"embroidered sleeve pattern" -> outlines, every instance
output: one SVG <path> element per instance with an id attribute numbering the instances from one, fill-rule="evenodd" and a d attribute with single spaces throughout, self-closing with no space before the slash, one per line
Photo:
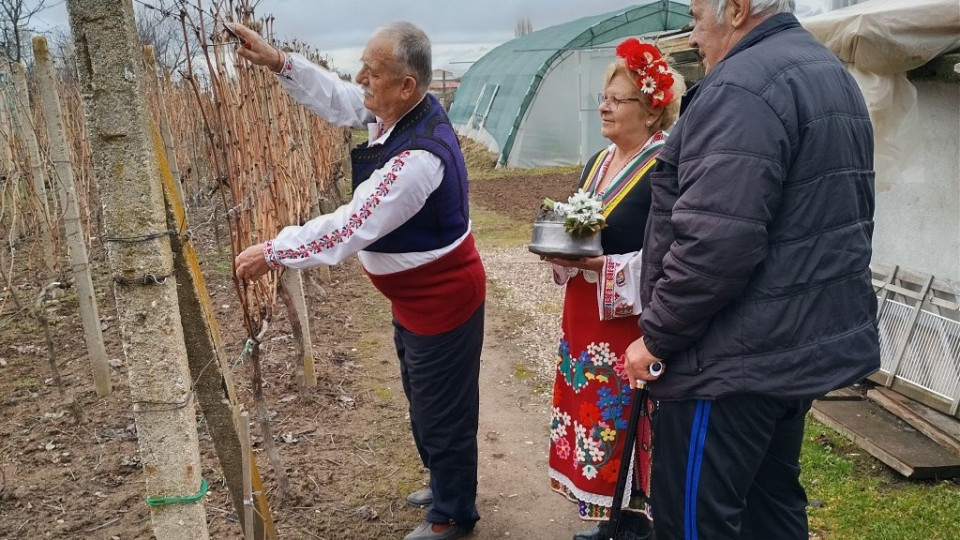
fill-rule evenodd
<path id="1" fill-rule="evenodd" d="M 281 69 L 277 74 L 290 80 L 293 67 L 293 59 L 291 53 L 284 53 L 284 60 L 283 65 Z"/>
<path id="2" fill-rule="evenodd" d="M 640 257 L 640 251 L 619 255 L 607 255 L 597 283 L 598 302 L 601 320 L 608 320 L 636 315 L 642 312 L 639 295 Z"/>
<path id="3" fill-rule="evenodd" d="M 279 268 L 279 264 L 274 250 L 273 244 L 273 240 L 269 240 L 263 244 L 263 252 L 264 258 L 268 266 L 271 270 L 275 270 Z"/>
<path id="4" fill-rule="evenodd" d="M 358 252 L 398 227 L 420 210 L 432 191 L 439 185 L 444 170 L 438 157 L 423 151 L 405 151 L 395 157 L 383 168 L 375 172 L 369 179 L 358 186 L 351 201 L 334 212 L 316 217 L 302 226 L 285 227 L 276 238 L 266 243 L 264 249 L 265 260 L 272 266 L 280 264 L 295 268 L 337 264 L 345 258 Z"/>
<path id="5" fill-rule="evenodd" d="M 278 264 L 281 260 L 286 266 L 295 261 L 311 258 L 324 252 L 333 250 L 351 241 L 377 211 L 389 212 L 389 209 L 380 210 L 381 205 L 391 192 L 410 155 L 409 151 L 400 154 L 390 161 L 389 168 L 380 178 L 373 189 L 351 213 L 344 223 L 326 234 L 290 249 L 277 249 L 274 241 L 268 242 L 264 248 L 267 263 Z M 367 235 L 372 237 L 369 242 L 363 242 L 363 247 L 372 243 L 381 235 Z M 343 257 L 344 258 L 363 249 L 359 247 Z M 328 216 L 320 216 L 320 219 Z"/>

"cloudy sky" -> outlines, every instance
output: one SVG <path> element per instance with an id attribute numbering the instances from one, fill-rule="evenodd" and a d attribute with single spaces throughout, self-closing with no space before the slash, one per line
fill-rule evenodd
<path id="1" fill-rule="evenodd" d="M 260 15 L 273 14 L 276 19 L 274 27 L 280 39 L 299 39 L 322 51 L 331 58 L 335 67 L 347 73 L 355 73 L 364 44 L 375 28 L 389 22 L 406 20 L 422 26 L 434 44 L 434 67 L 461 73 L 491 48 L 514 37 L 514 29 L 518 20 L 528 18 L 536 30 L 583 17 L 609 12 L 640 3 L 636 0 L 491 0 L 462 2 L 454 0 L 367 0 L 360 2 L 349 0 L 328 1 L 306 0 L 262 0 L 257 9 Z M 47 4 L 57 4 L 38 15 L 32 24 L 39 29 L 68 26 L 65 2 L 47 0 Z M 821 9 L 829 0 L 798 0 L 798 13 Z M 191 5 L 195 0 L 185 0 Z"/>

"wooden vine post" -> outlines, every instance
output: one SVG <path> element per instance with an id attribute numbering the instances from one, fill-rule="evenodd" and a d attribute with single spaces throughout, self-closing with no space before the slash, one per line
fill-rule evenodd
<path id="1" fill-rule="evenodd" d="M 309 388 L 317 386 L 317 378 L 315 364 L 314 353 L 310 331 L 308 312 L 304 289 L 304 283 L 302 271 L 288 268 L 282 271 L 278 292 L 286 307 L 298 353 L 302 370 L 298 370 L 298 377 L 302 385 Z"/>
<path id="2" fill-rule="evenodd" d="M 148 113 L 142 90 L 142 65 L 131 0 L 67 0 L 87 119 L 93 162 L 100 192 L 110 267 L 114 279 L 119 326 L 129 373 L 131 395 L 154 535 L 163 540 L 207 540 L 209 536 L 203 502 L 207 483 L 202 479 L 192 386 L 182 328 L 164 200 L 153 141 L 147 130 Z"/>
<path id="3" fill-rule="evenodd" d="M 70 153 L 65 135 L 55 69 L 51 60 L 46 38 L 37 35 L 32 41 L 38 87 L 39 104 L 43 113 L 50 150 L 50 158 L 54 166 L 54 177 L 63 213 L 63 223 L 66 240 L 70 253 L 70 268 L 76 284 L 86 346 L 91 364 L 96 391 L 101 398 L 111 394 L 111 384 L 107 357 L 83 230 L 80 220 L 78 196 L 70 158 Z"/>
<path id="4" fill-rule="evenodd" d="M 58 266 L 56 256 L 57 249 L 55 236 L 51 226 L 52 221 L 45 184 L 45 175 L 31 113 L 30 102 L 25 69 L 20 62 L 11 63 L 11 70 L 13 77 L 15 103 L 11 107 L 12 117 L 25 148 L 21 158 L 26 161 L 25 170 L 29 172 L 30 182 L 27 191 L 29 195 L 27 204 L 28 212 L 31 217 L 28 221 L 35 227 L 44 265 L 48 271 L 55 272 Z"/>
<path id="5" fill-rule="evenodd" d="M 0 175 L 6 179 L 3 189 L 0 193 L 0 208 L 5 209 L 1 216 L 9 220 L 7 227 L 7 245 L 4 250 L 4 267 L 10 265 L 6 258 L 13 250 L 17 242 L 23 235 L 24 228 L 22 212 L 22 202 L 20 194 L 20 174 L 14 158 L 15 141 L 13 136 L 12 121 L 8 108 L 12 103 L 12 96 L 13 92 L 9 70 L 0 69 Z"/>

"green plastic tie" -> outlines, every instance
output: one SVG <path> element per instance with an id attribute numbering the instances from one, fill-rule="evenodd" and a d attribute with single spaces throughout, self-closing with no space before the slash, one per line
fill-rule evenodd
<path id="1" fill-rule="evenodd" d="M 208 493 L 208 486 L 207 481 L 203 478 L 201 478 L 201 483 L 200 492 L 196 495 L 184 497 L 147 497 L 146 502 L 149 506 L 158 507 L 180 504 L 186 504 L 198 502 Z"/>
<path id="2" fill-rule="evenodd" d="M 237 360 L 232 364 L 231 368 L 236 369 L 239 365 L 243 363 L 244 358 L 252 351 L 252 347 L 257 345 L 253 338 L 249 338 L 246 342 Z"/>

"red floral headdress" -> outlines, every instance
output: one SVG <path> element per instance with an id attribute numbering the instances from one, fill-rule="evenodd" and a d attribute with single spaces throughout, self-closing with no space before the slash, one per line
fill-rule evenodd
<path id="1" fill-rule="evenodd" d="M 636 73 L 636 84 L 643 93 L 649 95 L 652 107 L 666 107 L 674 97 L 671 89 L 674 83 L 674 77 L 670 72 L 666 61 L 655 45 L 644 43 L 635 38 L 628 38 L 616 47 L 616 55 L 624 60 L 627 68 Z"/>

